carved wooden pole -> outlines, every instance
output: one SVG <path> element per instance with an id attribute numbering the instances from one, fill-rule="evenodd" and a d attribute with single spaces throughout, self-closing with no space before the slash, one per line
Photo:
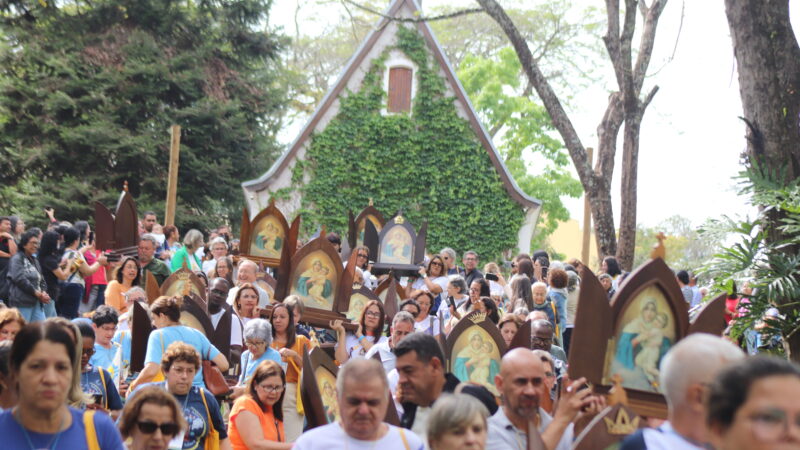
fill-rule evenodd
<path id="1" fill-rule="evenodd" d="M 173 125 L 170 130 L 171 139 L 169 165 L 167 193 L 165 217 L 164 225 L 174 225 L 176 204 L 180 145 L 180 137 L 181 127 L 178 125 Z"/>

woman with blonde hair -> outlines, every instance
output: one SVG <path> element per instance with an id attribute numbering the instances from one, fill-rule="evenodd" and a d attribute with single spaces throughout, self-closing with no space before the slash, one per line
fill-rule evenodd
<path id="1" fill-rule="evenodd" d="M 258 365 L 249 381 L 244 395 L 238 398 L 235 402 L 229 415 L 228 433 L 233 450 L 259 449 L 272 450 L 291 449 L 292 443 L 286 443 L 286 435 L 284 431 L 282 404 L 285 396 L 286 384 L 285 375 L 281 367 L 277 362 L 270 360 L 265 360 Z"/>
<path id="2" fill-rule="evenodd" d="M 139 390 L 125 405 L 118 426 L 123 439 L 129 442 L 128 449 L 133 450 L 167 450 L 169 442 L 176 436 L 187 429 L 187 424 L 182 414 L 181 407 L 173 396 L 159 386 L 146 386 Z"/>
<path id="3" fill-rule="evenodd" d="M 485 448 L 488 432 L 487 418 L 489 414 L 485 406 L 475 398 L 466 394 L 455 394 L 441 396 L 435 403 L 428 418 L 427 431 L 428 444 L 431 450 L 451 450 L 472 449 L 476 450 Z"/>
<path id="4" fill-rule="evenodd" d="M 184 246 L 177 250 L 171 259 L 171 271 L 174 272 L 182 268 L 185 264 L 190 271 L 195 272 L 202 270 L 202 264 L 198 256 L 194 253 L 205 245 L 203 235 L 199 230 L 191 229 L 185 235 L 183 241 Z"/>
<path id="5" fill-rule="evenodd" d="M 14 308 L 5 308 L 0 310 L 0 342 L 8 340 L 13 341 L 16 335 L 19 331 L 26 323 L 18 309 Z"/>

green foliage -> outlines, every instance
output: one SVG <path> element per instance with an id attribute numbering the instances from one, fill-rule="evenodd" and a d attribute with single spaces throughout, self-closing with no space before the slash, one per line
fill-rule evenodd
<path id="1" fill-rule="evenodd" d="M 58 218 L 69 220 L 91 218 L 93 201 L 98 200 L 112 207 L 125 179 L 141 210 L 163 212 L 169 159 L 169 125 L 178 124 L 182 129 L 176 224 L 181 228 L 206 228 L 239 219 L 243 200 L 238 181 L 255 177 L 266 169 L 278 151 L 274 138 L 286 104 L 284 87 L 280 83 L 280 69 L 275 60 L 286 41 L 279 35 L 257 30 L 267 18 L 270 0 L 244 0 L 235 2 L 148 0 L 103 0 L 69 3 L 0 0 L 0 24 L 6 41 L 0 47 L 0 124 L 0 171 L 4 176 L 0 197 L 1 210 L 38 218 L 43 205 L 55 206 Z"/>
<path id="2" fill-rule="evenodd" d="M 678 270 L 686 270 L 694 272 L 701 268 L 718 251 L 725 236 L 708 233 L 703 234 L 692 226 L 690 220 L 678 214 L 662 221 L 657 227 L 649 227 L 637 226 L 635 254 L 633 268 L 638 267 L 649 259 L 652 248 L 657 244 L 656 236 L 662 231 L 665 235 L 666 257 L 665 261 L 669 266 Z"/>
<path id="3" fill-rule="evenodd" d="M 383 58 L 374 61 L 360 90 L 342 98 L 339 113 L 322 132 L 313 136 L 305 164 L 310 180 L 303 188 L 304 222 L 307 231 L 321 224 L 340 232 L 346 231 L 347 210 L 360 211 L 371 197 L 383 214 L 390 215 L 400 209 L 416 227 L 428 220 L 428 249 L 437 250 L 447 245 L 461 252 L 472 248 L 486 260 L 497 257 L 503 250 L 515 248 L 516 232 L 524 219 L 522 209 L 508 196 L 485 150 L 477 140 L 468 122 L 457 115 L 453 97 L 445 96 L 445 84 L 438 74 L 438 67 L 429 56 L 424 40 L 414 31 L 401 26 L 397 46 L 420 68 L 416 74 L 418 86 L 411 115 L 402 114 L 382 115 L 380 111 L 386 101 L 382 86 Z"/>
<path id="4" fill-rule="evenodd" d="M 500 142 L 499 149 L 510 172 L 522 190 L 533 197 L 543 201 L 542 212 L 532 246 L 533 250 L 545 247 L 547 238 L 558 226 L 558 222 L 569 220 L 569 213 L 561 199 L 562 195 L 578 199 L 583 190 L 580 182 L 571 175 L 568 169 L 570 160 L 561 141 L 553 137 L 554 129 L 545 108 L 533 101 L 528 93 L 522 92 L 520 81 L 521 66 L 513 48 L 506 47 L 499 50 L 497 57 L 489 58 L 467 55 L 461 64 L 458 75 L 474 106 L 489 130 L 497 137 L 494 142 Z M 532 167 L 531 160 L 538 161 L 538 167 Z"/>
<path id="5" fill-rule="evenodd" d="M 782 336 L 785 342 L 800 332 L 800 255 L 798 251 L 800 242 L 800 180 L 794 180 L 788 183 L 781 181 L 779 173 L 768 173 L 759 169 L 757 165 L 751 164 L 749 168 L 741 174 L 743 193 L 750 193 L 762 208 L 757 217 L 738 220 L 727 218 L 711 222 L 702 230 L 703 234 L 718 236 L 726 233 L 734 237 L 733 243 L 723 248 L 704 268 L 701 274 L 710 277 L 713 282 L 712 297 L 723 292 L 732 292 L 734 284 L 741 292 L 743 278 L 747 280 L 754 291 L 750 298 L 749 310 L 745 316 L 738 320 L 733 329 L 733 335 L 738 336 L 746 329 L 760 323 L 765 325 L 761 332 L 769 336 Z M 764 313 L 772 306 L 778 307 L 781 317 L 763 320 Z"/>

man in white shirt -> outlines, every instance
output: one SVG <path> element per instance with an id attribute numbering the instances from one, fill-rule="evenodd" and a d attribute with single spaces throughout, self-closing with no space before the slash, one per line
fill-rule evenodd
<path id="1" fill-rule="evenodd" d="M 649 428 L 641 429 L 624 440 L 620 448 L 627 450 L 649 449 L 678 450 L 700 450 L 708 448 L 709 434 L 706 419 L 707 408 L 704 403 L 707 393 L 707 387 L 721 370 L 745 356 L 741 349 L 720 337 L 701 333 L 695 333 L 681 340 L 665 355 L 660 364 L 660 385 L 668 404 L 668 420 L 656 429 Z"/>
<path id="2" fill-rule="evenodd" d="M 390 330 L 390 338 L 386 341 L 377 343 L 366 353 L 365 358 L 373 358 L 376 353 L 380 355 L 381 362 L 387 374 L 394 369 L 396 357 L 393 351 L 395 345 L 403 338 L 414 331 L 415 321 L 413 316 L 408 311 L 400 311 L 394 316 Z"/>
<path id="3" fill-rule="evenodd" d="M 215 278 L 209 281 L 209 287 L 207 296 L 208 300 L 208 312 L 214 329 L 217 328 L 222 317 L 230 307 L 225 305 L 227 296 L 229 291 L 229 283 L 223 278 Z M 243 346 L 243 326 L 240 319 L 237 314 L 231 313 L 231 335 L 230 344 L 231 354 L 228 358 L 237 361 L 241 355 Z"/>
<path id="4" fill-rule="evenodd" d="M 228 294 L 227 301 L 228 305 L 233 305 L 240 286 L 245 283 L 250 283 L 255 287 L 259 295 L 258 307 L 265 308 L 269 303 L 269 296 L 266 291 L 265 291 L 256 284 L 257 278 L 258 267 L 255 262 L 245 259 L 241 259 L 238 265 L 237 278 L 237 287 L 231 288 Z"/>
<path id="5" fill-rule="evenodd" d="M 545 367 L 541 359 L 525 348 L 517 348 L 506 353 L 502 360 L 500 372 L 495 378 L 495 384 L 502 397 L 502 407 L 489 418 L 489 431 L 486 448 L 494 450 L 519 449 L 529 449 L 527 431 L 530 422 L 536 424 L 543 442 L 548 449 L 567 450 L 571 448 L 573 437 L 573 422 L 583 408 L 588 414 L 596 414 L 606 405 L 601 397 L 593 395 L 589 389 L 578 390 L 586 381 L 584 377 L 574 381 L 565 380 L 566 389 L 562 391 L 558 407 L 552 417 L 539 407 L 539 398 L 547 394 L 544 382 Z"/>
<path id="6" fill-rule="evenodd" d="M 345 448 L 355 450 L 377 449 L 384 450 L 424 450 L 423 440 L 413 432 L 383 422 L 389 403 L 389 391 L 385 371 L 380 363 L 372 359 L 352 359 L 342 366 L 337 377 L 337 397 L 341 421 L 315 428 L 301 435 L 292 448 L 296 450 L 328 450 L 334 448 Z"/>

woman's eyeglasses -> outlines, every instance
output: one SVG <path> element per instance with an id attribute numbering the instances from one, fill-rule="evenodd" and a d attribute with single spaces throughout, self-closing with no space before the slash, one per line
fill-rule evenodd
<path id="1" fill-rule="evenodd" d="M 140 431 L 145 434 L 153 434 L 158 429 L 160 429 L 162 434 L 168 436 L 174 436 L 178 433 L 179 429 L 178 424 L 170 422 L 159 424 L 149 421 L 138 421 L 137 425 Z"/>
<path id="2" fill-rule="evenodd" d="M 443 267 L 443 264 L 439 262 L 435 262 L 435 261 L 430 263 L 430 266 L 434 266 Z"/>
<path id="3" fill-rule="evenodd" d="M 256 385 L 261 389 L 266 393 L 277 393 L 283 391 L 284 387 L 283 385 Z"/>
<path id="4" fill-rule="evenodd" d="M 263 340 L 246 340 L 245 343 L 246 346 L 253 347 L 257 347 L 265 344 L 266 342 Z"/>
<path id="5" fill-rule="evenodd" d="M 381 313 L 379 312 L 371 311 L 367 311 L 365 314 L 366 316 L 379 318 L 381 317 Z"/>

